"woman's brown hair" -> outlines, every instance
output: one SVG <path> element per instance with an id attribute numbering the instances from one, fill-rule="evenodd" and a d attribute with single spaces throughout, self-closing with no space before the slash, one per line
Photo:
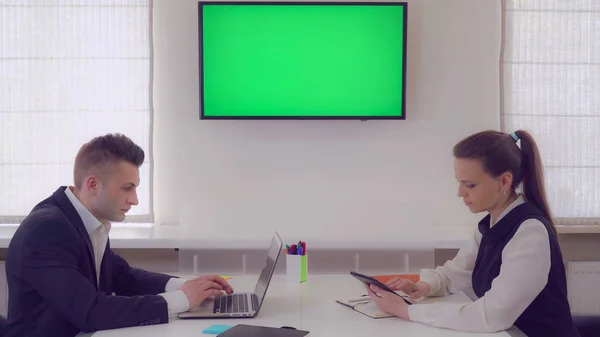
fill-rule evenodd
<path id="1" fill-rule="evenodd" d="M 545 191 L 543 167 L 538 148 L 535 141 L 529 132 L 520 129 L 512 134 L 489 130 L 474 134 L 464 139 L 454 146 L 453 153 L 455 158 L 476 159 L 481 160 L 484 171 L 494 177 L 497 177 L 508 171 L 513 175 L 513 179 L 511 188 L 515 189 L 522 182 L 522 189 L 526 199 L 540 209 L 555 230 Z M 522 147 L 516 146 L 519 139 Z"/>

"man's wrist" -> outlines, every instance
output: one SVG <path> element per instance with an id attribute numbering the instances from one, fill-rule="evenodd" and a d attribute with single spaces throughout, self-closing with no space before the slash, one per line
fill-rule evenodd
<path id="1" fill-rule="evenodd" d="M 186 280 L 183 280 L 179 278 L 173 277 L 168 280 L 165 286 L 165 292 L 168 292 L 178 290 L 185 284 Z"/>
<path id="2" fill-rule="evenodd" d="M 175 315 L 179 313 L 187 311 L 191 307 L 188 299 L 184 292 L 180 290 L 175 290 L 177 291 L 172 291 L 163 293 L 158 295 L 163 297 L 167 303 L 168 312 L 169 316 Z"/>

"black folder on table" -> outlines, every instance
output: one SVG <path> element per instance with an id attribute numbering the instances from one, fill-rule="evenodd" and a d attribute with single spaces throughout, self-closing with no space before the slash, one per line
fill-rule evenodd
<path id="1" fill-rule="evenodd" d="M 224 332 L 218 335 L 218 337 L 302 337 L 310 333 L 308 331 L 299 330 L 292 328 L 286 327 L 278 328 L 261 326 L 247 325 L 243 324 L 239 324 L 230 328 Z"/>

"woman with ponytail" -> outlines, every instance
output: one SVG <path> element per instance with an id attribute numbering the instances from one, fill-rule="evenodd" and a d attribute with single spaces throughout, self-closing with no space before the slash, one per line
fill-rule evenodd
<path id="1" fill-rule="evenodd" d="M 454 169 L 458 185 L 458 194 L 472 213 L 486 213 L 468 244 L 460 250 L 455 258 L 432 270 L 422 270 L 418 284 L 402 279 L 391 280 L 388 284 L 392 289 L 401 290 L 416 299 L 425 296 L 441 296 L 471 288 L 479 299 L 467 304 L 415 304 L 408 306 L 400 298 L 373 286 L 366 288 L 372 299 L 382 310 L 402 318 L 438 327 L 471 332 L 493 332 L 505 330 L 515 325 L 529 337 L 578 337 L 579 333 L 573 323 L 568 302 L 565 270 L 556 231 L 548 205 L 545 191 L 542 164 L 536 143 L 528 132 L 520 130 L 510 134 L 494 131 L 485 131 L 472 135 L 461 141 L 454 147 Z"/>

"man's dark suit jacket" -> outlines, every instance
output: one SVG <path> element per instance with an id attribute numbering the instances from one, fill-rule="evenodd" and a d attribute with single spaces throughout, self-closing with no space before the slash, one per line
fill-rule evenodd
<path id="1" fill-rule="evenodd" d="M 85 332 L 133 326 L 168 323 L 168 310 L 166 300 L 157 294 L 164 292 L 166 283 L 172 277 L 130 267 L 126 261 L 112 251 L 108 242 L 101 262 L 99 285 L 97 279 L 92 244 L 81 218 L 64 192 L 64 186 L 58 189 L 54 194 L 37 205 L 18 228 L 9 245 L 6 258 L 6 269 L 9 291 L 7 336 L 75 336 L 81 331 Z"/>

